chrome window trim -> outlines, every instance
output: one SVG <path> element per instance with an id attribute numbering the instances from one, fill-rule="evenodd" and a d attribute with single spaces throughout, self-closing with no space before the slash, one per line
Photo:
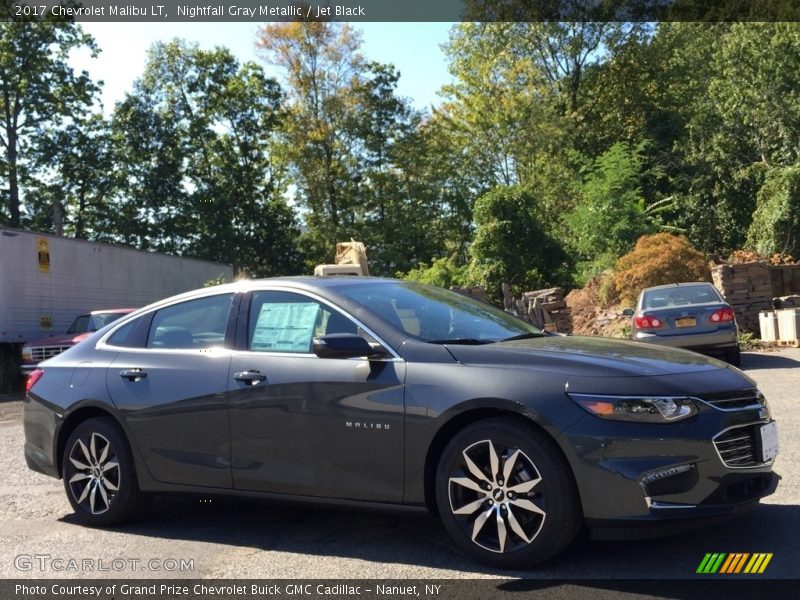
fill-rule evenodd
<path id="1" fill-rule="evenodd" d="M 207 349 L 169 349 L 135 348 L 111 345 L 107 341 L 118 330 L 134 320 L 141 318 L 160 310 L 182 303 L 217 295 L 223 295 L 235 293 L 274 292 L 290 292 L 310 298 L 326 307 L 336 311 L 352 321 L 376 341 L 391 354 L 392 358 L 376 358 L 371 360 L 389 362 L 406 362 L 393 347 L 362 322 L 347 311 L 337 306 L 331 305 L 330 301 L 312 292 L 288 286 L 281 286 L 271 285 L 265 286 L 253 285 L 236 289 L 216 290 L 187 297 L 182 296 L 169 303 L 161 303 L 144 312 L 131 313 L 131 317 L 121 319 L 96 343 L 95 349 L 119 352 L 153 352 L 190 355 L 202 354 L 215 355 L 221 352 L 210 352 L 214 347 Z M 239 354 L 246 353 L 261 356 L 284 356 L 318 358 L 314 353 L 269 352 L 246 350 L 236 350 L 228 348 L 216 347 L 221 351 Z M 360 358 L 355 358 L 347 360 L 365 360 Z"/>

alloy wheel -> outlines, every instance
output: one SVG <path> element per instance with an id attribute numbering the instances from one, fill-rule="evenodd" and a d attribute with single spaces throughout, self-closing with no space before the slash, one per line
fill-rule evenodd
<path id="1" fill-rule="evenodd" d="M 96 432 L 91 432 L 83 436 L 78 437 L 70 450 L 68 464 L 69 471 L 66 475 L 69 487 L 75 501 L 80 507 L 93 515 L 101 515 L 109 510 L 119 489 L 121 480 L 120 467 L 115 450 L 107 438 Z"/>
<path id="2" fill-rule="evenodd" d="M 450 509 L 457 523 L 475 544 L 486 550 L 502 554 L 516 551 L 530 544 L 539 535 L 546 517 L 544 496 L 540 485 L 542 477 L 532 460 L 518 448 L 487 439 L 472 444 L 464 449 L 448 481 Z"/>

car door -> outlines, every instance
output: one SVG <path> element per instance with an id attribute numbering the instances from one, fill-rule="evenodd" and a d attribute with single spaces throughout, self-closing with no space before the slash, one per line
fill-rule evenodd
<path id="1" fill-rule="evenodd" d="M 230 317 L 234 294 L 219 294 L 190 300 L 162 308 L 126 325 L 109 338 L 108 344 L 119 351 L 107 372 L 107 384 L 112 400 L 123 414 L 132 437 L 133 448 L 139 451 L 151 476 L 159 482 L 226 488 L 232 487 L 226 391 L 231 354 L 224 346 L 227 331 L 232 337 L 233 325 Z"/>
<path id="2" fill-rule="evenodd" d="M 403 430 L 404 420 L 403 387 L 405 363 L 397 357 L 378 359 L 322 359 L 311 352 L 312 338 L 316 335 L 332 333 L 358 333 L 375 342 L 364 329 L 327 303 L 304 293 L 275 290 L 254 291 L 244 300 L 237 347 L 231 362 L 229 388 L 233 478 L 235 489 L 325 497 L 400 502 L 403 494 Z"/>

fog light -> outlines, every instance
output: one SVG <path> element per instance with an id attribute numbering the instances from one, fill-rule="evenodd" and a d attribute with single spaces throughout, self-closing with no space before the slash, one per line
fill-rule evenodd
<path id="1" fill-rule="evenodd" d="M 689 471 L 693 467 L 690 465 L 681 465 L 656 471 L 645 476 L 640 480 L 643 484 L 647 485 L 660 480 Z"/>

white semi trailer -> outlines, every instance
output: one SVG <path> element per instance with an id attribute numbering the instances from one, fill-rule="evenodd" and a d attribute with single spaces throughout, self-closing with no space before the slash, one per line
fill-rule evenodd
<path id="1" fill-rule="evenodd" d="M 0 344 L 19 344 L 34 339 L 63 334 L 76 315 L 99 309 L 140 307 L 162 298 L 201 287 L 206 282 L 220 277 L 227 281 L 233 281 L 232 265 L 138 250 L 127 247 L 0 227 Z"/>

